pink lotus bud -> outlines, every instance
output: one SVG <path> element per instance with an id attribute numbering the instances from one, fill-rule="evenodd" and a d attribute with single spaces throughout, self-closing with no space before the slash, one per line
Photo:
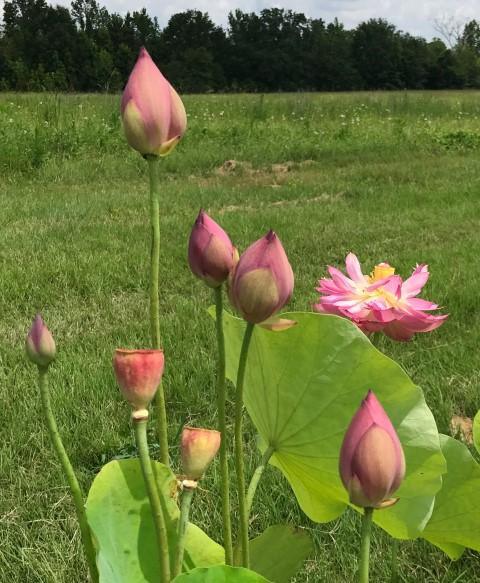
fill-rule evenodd
<path id="1" fill-rule="evenodd" d="M 130 75 L 122 97 L 121 110 L 124 129 L 128 143 L 143 155 L 165 156 L 174 148 L 185 132 L 187 122 L 185 109 L 179 96 L 157 67 L 146 50 L 142 48 L 136 63 Z"/>
<path id="2" fill-rule="evenodd" d="M 350 496 L 350 501 L 357 506 L 364 507 L 381 508 L 392 504 L 397 501 L 391 497 L 401 484 L 405 474 L 405 460 L 403 450 L 396 432 L 388 416 L 373 392 L 369 391 L 352 420 L 345 435 L 341 449 L 339 466 L 341 479 Z"/>
<path id="3" fill-rule="evenodd" d="M 231 278 L 229 290 L 230 299 L 233 305 L 246 321 L 253 323 L 260 323 L 268 319 L 282 308 L 290 299 L 293 292 L 294 280 L 293 272 L 283 247 L 278 237 L 272 230 L 267 235 L 254 243 L 242 254 Z"/>
<path id="4" fill-rule="evenodd" d="M 229 238 L 225 231 L 201 209 L 192 229 L 189 241 L 188 258 L 190 267 L 193 273 L 211 287 L 217 287 L 223 283 L 227 278 L 234 265 L 235 260 L 238 255 Z"/>
<path id="5" fill-rule="evenodd" d="M 220 431 L 198 428 L 184 427 L 181 439 L 181 454 L 183 471 L 187 480 L 199 480 L 205 472 L 207 468 L 217 453 L 220 446 L 221 436 Z"/>
<path id="6" fill-rule="evenodd" d="M 47 367 L 54 360 L 56 353 L 56 349 L 55 342 L 52 335 L 39 314 L 37 314 L 26 339 L 26 352 L 29 359 L 35 364 L 40 367 Z"/>
<path id="7" fill-rule="evenodd" d="M 122 393 L 125 398 L 132 406 L 136 411 L 146 409 L 153 398 L 157 390 L 162 378 L 164 367 L 164 355 L 162 350 L 127 350 L 117 349 L 114 354 L 113 363 L 116 379 Z"/>

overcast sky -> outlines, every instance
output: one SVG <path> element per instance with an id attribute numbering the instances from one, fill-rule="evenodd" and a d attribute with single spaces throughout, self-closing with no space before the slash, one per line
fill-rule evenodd
<path id="1" fill-rule="evenodd" d="M 208 12 L 216 23 L 225 25 L 228 12 L 233 9 L 239 8 L 245 11 L 259 12 L 262 8 L 275 7 L 291 8 L 310 17 L 320 17 L 328 22 L 336 17 L 348 28 L 355 27 L 359 22 L 374 17 L 384 17 L 401 29 L 412 34 L 424 36 L 428 39 L 438 35 L 434 28 L 434 19 L 452 19 L 462 23 L 473 18 L 480 20 L 480 0 L 282 0 L 278 2 L 263 0 L 118 0 L 98 0 L 100 5 L 104 5 L 111 11 L 123 13 L 145 7 L 152 16 L 157 16 L 161 25 L 165 25 L 172 14 L 189 9 L 196 9 Z M 70 0 L 53 0 L 52 4 L 70 5 Z M 4 0 L 0 0 L 1 8 Z"/>

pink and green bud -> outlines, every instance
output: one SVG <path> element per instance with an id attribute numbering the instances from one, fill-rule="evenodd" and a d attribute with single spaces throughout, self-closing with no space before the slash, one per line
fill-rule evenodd
<path id="1" fill-rule="evenodd" d="M 294 285 L 294 275 L 283 247 L 278 237 L 272 230 L 267 235 L 254 243 L 242 254 L 230 280 L 229 293 L 230 299 L 233 305 L 246 321 L 257 324 L 265 321 L 279 311 L 291 298 Z"/>
<path id="2" fill-rule="evenodd" d="M 201 478 L 217 453 L 219 449 L 221 440 L 221 435 L 219 431 L 199 428 L 185 427 L 183 430 L 181 440 L 181 455 L 183 472 L 186 479 L 196 481 Z"/>
<path id="3" fill-rule="evenodd" d="M 131 405 L 135 411 L 142 411 L 146 409 L 153 398 L 160 384 L 162 378 L 164 367 L 164 355 L 162 350 L 130 350 L 116 349 L 113 359 L 113 365 L 116 378 L 118 384 L 121 392 L 124 397 Z"/>
<path id="4" fill-rule="evenodd" d="M 192 229 L 189 241 L 188 254 L 189 265 L 193 274 L 200 278 L 210 287 L 219 287 L 228 277 L 230 272 L 238 259 L 238 254 L 226 232 L 201 209 Z"/>
<path id="5" fill-rule="evenodd" d="M 51 333 L 41 318 L 40 314 L 37 314 L 34 320 L 26 339 L 26 352 L 29 359 L 35 364 L 40 367 L 45 368 L 55 359 L 56 353 L 56 347 L 55 342 Z"/>
<path id="6" fill-rule="evenodd" d="M 400 486 L 405 474 L 405 458 L 399 438 L 388 416 L 373 392 L 369 391 L 352 420 L 345 435 L 341 449 L 339 469 L 342 481 L 349 494 L 351 503 L 361 507 L 381 508 L 391 505 L 398 500 L 391 497 Z"/>
<path id="7" fill-rule="evenodd" d="M 128 143 L 143 155 L 167 156 L 185 133 L 187 122 L 185 109 L 179 96 L 157 67 L 146 50 L 142 48 L 136 63 L 130 75 L 122 97 L 121 106 L 121 112 L 124 130 Z"/>

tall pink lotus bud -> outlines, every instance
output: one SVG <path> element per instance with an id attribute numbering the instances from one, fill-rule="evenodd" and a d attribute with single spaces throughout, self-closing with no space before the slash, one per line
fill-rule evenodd
<path id="1" fill-rule="evenodd" d="M 201 209 L 192 229 L 189 241 L 188 254 L 189 265 L 193 274 L 202 279 L 205 283 L 211 287 L 218 287 L 225 281 L 233 267 L 238 254 L 226 232 Z"/>
<path id="2" fill-rule="evenodd" d="M 388 416 L 373 392 L 369 391 L 352 420 L 345 435 L 341 449 L 339 466 L 341 479 L 350 496 L 350 501 L 354 504 L 361 507 L 381 508 L 394 503 L 398 500 L 391 498 L 400 485 L 405 475 L 405 460 L 403 450 L 397 434 Z"/>
<path id="3" fill-rule="evenodd" d="M 229 288 L 230 299 L 233 305 L 246 321 L 252 323 L 260 323 L 268 319 L 282 308 L 290 299 L 293 292 L 294 282 L 294 275 L 283 247 L 276 234 L 271 229 L 265 236 L 251 245 L 242 255 L 232 275 Z"/>
<path id="4" fill-rule="evenodd" d="M 37 314 L 34 320 L 26 339 L 26 352 L 29 359 L 35 364 L 40 367 L 47 367 L 54 360 L 56 353 L 56 349 L 55 342 L 51 333 L 41 318 L 40 314 Z"/>
<path id="5" fill-rule="evenodd" d="M 181 452 L 182 466 L 186 479 L 196 481 L 201 478 L 217 453 L 220 446 L 221 436 L 220 431 L 199 428 L 185 427 L 183 430 L 181 440 Z"/>
<path id="6" fill-rule="evenodd" d="M 142 48 L 136 63 L 130 75 L 122 97 L 121 106 L 121 111 L 124 129 L 128 143 L 143 155 L 149 155 L 165 156 L 174 148 L 185 132 L 187 123 L 186 113 L 182 101 L 176 92 L 154 63 L 146 49 Z"/>
<path id="7" fill-rule="evenodd" d="M 125 398 L 132 406 L 135 411 L 145 410 L 153 398 L 157 390 L 162 378 L 164 367 L 164 355 L 162 350 L 130 350 L 116 349 L 113 359 L 113 363 L 116 379 L 122 393 Z"/>

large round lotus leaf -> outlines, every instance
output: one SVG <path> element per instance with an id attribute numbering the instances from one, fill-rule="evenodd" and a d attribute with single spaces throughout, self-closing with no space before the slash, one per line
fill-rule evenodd
<path id="1" fill-rule="evenodd" d="M 288 525 L 275 525 L 269 527 L 260 535 L 249 542 L 250 552 L 250 567 L 258 573 L 277 583 L 289 583 L 302 567 L 305 560 L 313 551 L 313 542 L 306 530 L 296 529 Z"/>
<path id="2" fill-rule="evenodd" d="M 104 466 L 95 479 L 90 489 L 86 505 L 87 518 L 93 533 L 97 549 L 97 561 L 101 583 L 130 583 L 159 582 L 160 578 L 156 537 L 140 465 L 137 459 L 111 461 Z M 187 530 L 184 569 L 192 569 L 199 566 L 208 566 L 224 562 L 224 549 L 208 537 L 201 529 L 190 523 Z M 176 541 L 179 510 L 174 497 L 176 490 L 176 479 L 170 470 L 158 462 L 153 463 L 162 503 L 166 514 L 170 553 L 173 560 Z"/>
<path id="3" fill-rule="evenodd" d="M 335 316 L 310 313 L 289 313 L 281 316 L 299 322 L 296 326 L 283 331 L 272 331 L 256 326 L 248 355 L 245 382 L 245 401 L 248 412 L 265 445 L 276 448 L 271 463 L 280 468 L 290 483 L 303 510 L 313 521 L 324 522 L 339 517 L 349 501 L 338 474 L 339 453 L 343 437 L 352 417 L 369 389 L 373 390 L 383 405 L 397 430 L 405 452 L 407 469 L 406 477 L 398 493 L 400 500 L 395 506 L 375 513 L 374 520 L 392 535 L 399 538 L 416 538 L 430 517 L 435 494 L 441 488 L 441 477 L 446 468 L 433 415 L 425 403 L 422 391 L 415 386 L 400 366 L 377 350 L 357 327 L 347 320 Z M 227 374 L 232 383 L 236 381 L 238 361 L 245 325 L 243 321 L 225 313 L 224 324 L 227 348 Z"/>
<path id="4" fill-rule="evenodd" d="M 173 581 L 173 583 L 270 583 L 264 577 L 252 571 L 242 568 L 221 565 L 216 567 L 204 568 L 198 568 L 178 576 Z"/>
<path id="5" fill-rule="evenodd" d="M 475 416 L 473 423 L 473 438 L 475 447 L 478 453 L 480 453 L 480 412 L 479 410 Z"/>
<path id="6" fill-rule="evenodd" d="M 461 442 L 445 435 L 440 435 L 441 447 L 447 462 L 448 473 L 444 476 L 442 488 L 436 497 L 433 513 L 423 533 L 422 537 L 444 550 L 450 557 L 456 559 L 462 554 L 465 546 L 480 551 L 480 466 L 473 458 L 468 448 Z"/>

